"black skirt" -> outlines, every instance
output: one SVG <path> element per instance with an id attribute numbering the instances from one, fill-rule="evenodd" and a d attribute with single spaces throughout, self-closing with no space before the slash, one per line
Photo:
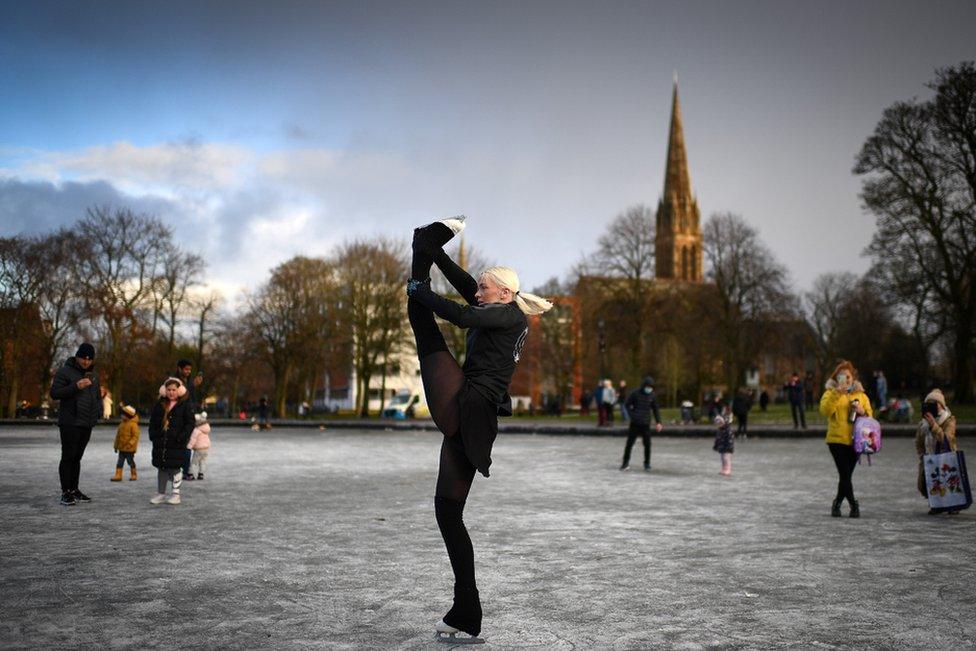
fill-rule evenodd
<path id="1" fill-rule="evenodd" d="M 466 381 L 458 394 L 460 422 L 460 437 L 467 458 L 483 476 L 488 477 L 491 463 L 491 450 L 498 431 L 498 405 L 482 395 Z"/>

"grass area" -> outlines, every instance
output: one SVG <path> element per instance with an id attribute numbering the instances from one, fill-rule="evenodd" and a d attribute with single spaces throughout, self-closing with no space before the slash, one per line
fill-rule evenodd
<path id="1" fill-rule="evenodd" d="M 789 404 L 769 404 L 766 412 L 762 412 L 756 404 L 749 414 L 749 424 L 778 424 L 793 425 Z M 962 405 L 949 407 L 961 423 L 976 423 L 976 405 Z M 574 423 L 597 422 L 596 411 L 591 409 L 589 416 L 581 417 L 578 412 L 569 412 L 562 415 L 561 420 Z M 331 415 L 316 414 L 309 416 L 307 420 L 340 419 L 355 419 L 359 415 L 352 411 L 342 411 Z M 823 425 L 826 421 L 815 405 L 813 409 L 805 412 L 807 426 Z M 665 423 L 674 423 L 680 421 L 680 408 L 661 408 L 661 414 Z M 526 412 L 515 417 L 544 421 L 557 419 L 538 413 L 531 415 Z M 920 399 L 912 400 L 914 417 L 920 417 Z M 620 414 L 619 407 L 615 409 L 615 419 L 619 421 Z M 370 418 L 378 418 L 380 414 L 373 412 Z"/>
<path id="2" fill-rule="evenodd" d="M 749 424 L 781 424 L 792 425 L 792 418 L 789 404 L 769 404 L 766 412 L 761 411 L 756 404 L 749 413 Z M 976 405 L 962 405 L 954 407 L 950 405 L 950 409 L 960 423 L 971 423 L 976 422 Z M 561 419 L 574 422 L 588 422 L 597 423 L 596 411 L 592 409 L 588 417 L 582 417 L 576 412 L 563 414 Z M 815 405 L 813 410 L 806 410 L 805 415 L 807 426 L 825 424 L 825 420 Z M 661 415 L 665 423 L 671 423 L 680 421 L 680 409 L 676 407 L 670 408 L 661 408 Z M 914 410 L 913 423 L 920 417 L 920 400 L 916 399 L 912 401 Z M 545 420 L 551 418 L 537 414 L 531 417 L 526 413 L 517 417 L 526 418 L 541 419 Z M 615 419 L 619 420 L 620 414 L 618 407 L 614 413 Z"/>

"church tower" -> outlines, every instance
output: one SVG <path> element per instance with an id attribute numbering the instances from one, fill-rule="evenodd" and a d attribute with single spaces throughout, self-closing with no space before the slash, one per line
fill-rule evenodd
<path id="1" fill-rule="evenodd" d="M 657 210 L 656 221 L 656 279 L 675 280 L 700 283 L 703 279 L 700 214 L 696 199 L 692 193 L 683 133 L 683 129 L 678 94 L 677 77 L 675 76 L 664 188 Z"/>

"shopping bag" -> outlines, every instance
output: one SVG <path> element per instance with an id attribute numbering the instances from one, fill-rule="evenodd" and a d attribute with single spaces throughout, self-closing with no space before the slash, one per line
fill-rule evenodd
<path id="1" fill-rule="evenodd" d="M 972 504 L 972 494 L 965 463 L 965 457 L 962 451 L 925 455 L 923 462 L 929 502 L 931 509 L 936 512 L 966 509 Z"/>

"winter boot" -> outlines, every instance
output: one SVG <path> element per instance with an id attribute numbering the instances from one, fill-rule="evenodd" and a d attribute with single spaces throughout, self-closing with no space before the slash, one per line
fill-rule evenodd
<path id="1" fill-rule="evenodd" d="M 116 467 L 114 476 L 109 480 L 113 482 L 118 482 L 122 481 L 123 469 L 122 467 Z"/>
<path id="2" fill-rule="evenodd" d="M 839 497 L 833 501 L 831 509 L 831 517 L 841 517 L 841 506 L 844 499 Z"/>
<path id="3" fill-rule="evenodd" d="M 129 480 L 132 481 L 136 481 L 137 479 L 137 470 L 135 466 L 131 466 L 133 467 L 130 467 L 130 476 Z"/>
<path id="4" fill-rule="evenodd" d="M 850 510 L 849 517 L 854 518 L 860 518 L 859 504 L 857 500 L 854 500 L 850 500 Z"/>

